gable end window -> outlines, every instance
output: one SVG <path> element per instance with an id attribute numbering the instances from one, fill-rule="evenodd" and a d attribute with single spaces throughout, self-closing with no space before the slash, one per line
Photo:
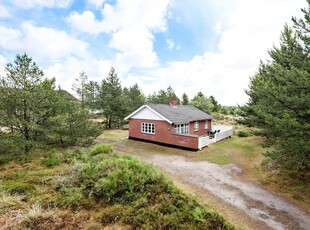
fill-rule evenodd
<path id="1" fill-rule="evenodd" d="M 155 123 L 150 123 L 142 122 L 141 125 L 141 132 L 147 134 L 155 134 Z"/>
<path id="2" fill-rule="evenodd" d="M 199 129 L 199 123 L 200 122 L 196 121 L 194 123 L 194 131 L 198 131 Z"/>

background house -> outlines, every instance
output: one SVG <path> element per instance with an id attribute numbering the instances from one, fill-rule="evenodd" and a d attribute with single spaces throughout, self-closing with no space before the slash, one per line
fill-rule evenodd
<path id="1" fill-rule="evenodd" d="M 170 104 L 145 104 L 124 119 L 129 120 L 129 138 L 148 141 L 197 150 L 207 146 L 209 142 L 209 135 L 212 129 L 212 117 L 204 112 L 190 105 L 177 105 L 175 100 L 172 100 Z"/>

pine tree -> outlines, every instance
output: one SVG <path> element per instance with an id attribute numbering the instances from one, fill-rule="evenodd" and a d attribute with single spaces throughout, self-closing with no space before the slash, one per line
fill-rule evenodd
<path id="1" fill-rule="evenodd" d="M 209 99 L 213 105 L 213 112 L 219 112 L 220 108 L 220 105 L 212 95 L 209 97 Z"/>
<path id="2" fill-rule="evenodd" d="M 159 90 L 157 94 L 155 91 L 152 95 L 149 95 L 148 100 L 149 103 L 160 104 L 169 104 L 171 99 L 176 100 L 178 104 L 180 101 L 178 97 L 176 95 L 172 87 L 170 86 L 166 89 L 168 90 L 162 90 L 164 89 Z"/>
<path id="3" fill-rule="evenodd" d="M 207 113 L 211 114 L 214 108 L 214 106 L 209 98 L 205 96 L 202 92 L 198 92 L 192 100 L 191 99 L 190 105 L 194 106 L 199 109 Z"/>
<path id="4" fill-rule="evenodd" d="M 107 78 L 103 80 L 100 87 L 99 98 L 99 103 L 104 115 L 106 119 L 106 124 L 107 128 L 111 129 L 113 124 L 118 127 L 120 121 L 122 120 L 125 114 L 126 109 L 123 104 L 122 99 L 122 88 L 120 82 L 120 81 L 114 68 L 112 66 L 111 69 Z"/>
<path id="5" fill-rule="evenodd" d="M 83 109 L 78 101 L 71 98 L 68 94 L 64 94 L 63 91 L 57 91 L 57 102 L 56 107 L 57 111 L 54 116 L 49 118 L 49 128 L 45 135 L 48 143 L 64 146 L 63 147 L 75 145 L 81 145 L 90 144 L 95 137 L 100 134 L 100 127 L 92 123 L 89 119 L 89 113 L 87 109 Z"/>
<path id="6" fill-rule="evenodd" d="M 79 78 L 76 78 L 75 81 L 77 81 L 73 84 L 72 89 L 73 90 L 76 92 L 79 97 L 80 101 L 81 99 L 81 104 L 82 108 L 85 108 L 86 101 L 86 87 L 88 78 L 85 72 L 83 71 L 81 72 L 80 73 Z"/>
<path id="7" fill-rule="evenodd" d="M 98 101 L 97 101 L 99 93 L 99 85 L 97 82 L 93 81 L 89 81 L 89 82 L 85 84 L 85 94 L 84 92 L 85 103 L 86 107 L 94 111 L 98 109 Z"/>
<path id="8" fill-rule="evenodd" d="M 146 100 L 146 99 L 143 93 L 139 87 L 137 83 L 132 86 L 128 88 L 130 89 L 124 88 L 123 92 L 124 102 L 124 106 L 127 106 L 126 113 L 129 114 L 137 109 L 144 104 L 145 104 Z"/>
<path id="9" fill-rule="evenodd" d="M 0 82 L 0 126 L 9 129 L 9 133 L 1 133 L 0 145 L 6 146 L 5 151 L 16 151 L 21 149 L 25 152 L 29 152 L 33 147 L 48 144 L 54 144 L 69 145 L 88 142 L 98 134 L 97 130 L 88 120 L 88 114 L 86 110 L 82 109 L 76 100 L 69 94 L 61 89 L 55 91 L 55 79 L 43 79 L 44 74 L 32 59 L 25 54 L 21 55 L 17 55 L 13 64 L 9 63 L 6 67 L 6 77 L 1 77 Z M 0 151 L 4 150 L 0 147 Z"/>
<path id="10" fill-rule="evenodd" d="M 188 105 L 189 103 L 189 99 L 187 94 L 185 93 L 183 93 L 182 96 L 182 104 L 184 105 Z"/>
<path id="11" fill-rule="evenodd" d="M 32 59 L 25 54 L 21 55 L 17 55 L 14 64 L 10 63 L 5 66 L 6 77 L 1 77 L 0 84 L 0 109 L 1 113 L 0 122 L 0 126 L 5 127 L 9 127 L 11 135 L 16 142 L 16 146 L 22 148 L 25 152 L 29 152 L 31 148 L 35 145 L 37 141 L 42 139 L 42 134 L 50 116 L 54 114 L 55 90 L 55 79 L 43 79 L 43 72 Z"/>
<path id="12" fill-rule="evenodd" d="M 268 138 L 268 142 L 273 145 L 275 150 L 266 154 L 272 159 L 284 166 L 291 169 L 300 170 L 310 168 L 310 82 L 309 51 L 310 41 L 308 33 L 309 23 L 309 8 L 304 10 L 306 21 L 294 19 L 296 31 L 286 25 L 281 35 L 280 43 L 280 47 L 274 47 L 269 53 L 271 59 L 266 63 L 261 62 L 258 72 L 251 80 L 249 88 L 246 92 L 250 98 L 248 104 L 244 107 L 244 111 L 247 116 L 243 123 L 256 126 L 262 129 L 262 134 Z"/>

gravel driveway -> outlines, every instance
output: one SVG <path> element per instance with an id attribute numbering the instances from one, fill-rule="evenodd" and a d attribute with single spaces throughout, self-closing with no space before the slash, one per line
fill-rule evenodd
<path id="1" fill-rule="evenodd" d="M 225 203 L 241 211 L 242 215 L 246 215 L 260 225 L 246 227 L 250 229 L 259 229 L 257 228 L 282 230 L 283 229 L 310 229 L 310 216 L 293 205 L 256 185 L 243 180 L 238 175 L 243 171 L 235 165 L 230 165 L 222 166 L 205 161 L 201 162 L 196 162 L 188 161 L 185 157 L 173 155 L 166 156 L 164 155 L 153 155 L 146 157 L 138 157 L 142 160 L 152 164 L 193 188 L 198 188 L 203 191 L 210 193 L 217 197 Z"/>

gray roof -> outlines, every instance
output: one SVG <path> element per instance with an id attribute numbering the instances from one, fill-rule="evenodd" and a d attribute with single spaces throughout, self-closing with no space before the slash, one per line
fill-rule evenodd
<path id="1" fill-rule="evenodd" d="M 178 105 L 174 106 L 167 104 L 147 104 L 147 105 L 160 114 L 172 122 L 176 124 L 187 123 L 192 121 L 205 120 L 212 119 L 212 117 L 208 114 L 200 110 L 193 106 L 189 105 Z"/>

